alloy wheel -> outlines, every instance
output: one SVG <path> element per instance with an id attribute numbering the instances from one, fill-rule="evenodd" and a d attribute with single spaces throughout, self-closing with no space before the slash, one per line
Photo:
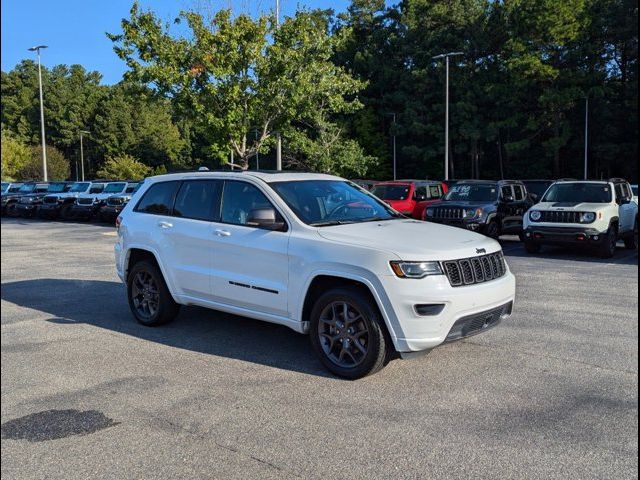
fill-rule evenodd
<path id="1" fill-rule="evenodd" d="M 159 305 L 159 291 L 155 280 L 151 274 L 145 271 L 141 271 L 136 274 L 132 283 L 132 289 L 131 293 L 134 307 L 137 314 L 144 318 L 152 318 L 157 312 Z"/>
<path id="2" fill-rule="evenodd" d="M 336 365 L 343 368 L 352 368 L 361 364 L 367 356 L 369 343 L 369 328 L 363 314 L 353 305 L 344 301 L 331 302 L 322 312 L 318 324 L 318 333 L 321 346 L 327 358 Z"/>

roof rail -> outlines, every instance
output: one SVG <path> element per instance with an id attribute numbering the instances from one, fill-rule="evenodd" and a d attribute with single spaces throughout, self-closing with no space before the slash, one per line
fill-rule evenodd
<path id="1" fill-rule="evenodd" d="M 620 183 L 622 182 L 627 183 L 627 180 L 623 178 L 618 177 L 614 177 L 607 180 L 610 182 L 615 183 Z"/>

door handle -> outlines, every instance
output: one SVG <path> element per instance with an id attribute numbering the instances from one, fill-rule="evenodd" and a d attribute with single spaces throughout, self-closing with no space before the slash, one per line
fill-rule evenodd
<path id="1" fill-rule="evenodd" d="M 223 237 L 227 237 L 231 236 L 231 232 L 224 230 L 218 229 L 214 231 L 215 235 Z"/>
<path id="2" fill-rule="evenodd" d="M 158 221 L 158 226 L 164 229 L 168 229 L 173 227 L 173 224 L 169 222 L 164 221 L 160 221 L 159 223 Z"/>

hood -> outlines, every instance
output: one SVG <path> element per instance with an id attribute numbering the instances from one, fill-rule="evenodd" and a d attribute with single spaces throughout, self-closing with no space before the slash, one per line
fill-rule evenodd
<path id="1" fill-rule="evenodd" d="M 104 193 L 92 194 L 84 193 L 79 195 L 75 198 L 91 198 L 99 200 L 105 200 L 110 197 L 119 194 L 108 193 Z"/>
<path id="2" fill-rule="evenodd" d="M 609 204 L 597 203 L 582 203 L 574 202 L 570 203 L 564 202 L 542 202 L 535 205 L 534 209 L 544 211 L 565 211 L 588 212 L 598 211 L 609 206 Z"/>
<path id="3" fill-rule="evenodd" d="M 432 260 L 439 261 L 464 258 L 476 256 L 480 253 L 475 249 L 484 249 L 488 254 L 501 250 L 500 245 L 495 241 L 482 235 L 462 229 L 428 222 L 407 219 L 376 222 L 367 222 L 318 228 L 318 234 L 324 238 L 335 242 L 361 246 L 393 253 L 401 260 L 426 261 Z"/>

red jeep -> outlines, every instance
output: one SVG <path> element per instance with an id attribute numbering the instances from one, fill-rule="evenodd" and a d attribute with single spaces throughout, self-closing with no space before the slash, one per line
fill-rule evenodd
<path id="1" fill-rule="evenodd" d="M 371 193 L 384 201 L 397 211 L 413 218 L 422 220 L 426 207 L 438 201 L 448 190 L 446 186 L 442 183 L 437 181 L 421 180 L 396 180 L 377 183 L 372 189 Z"/>

